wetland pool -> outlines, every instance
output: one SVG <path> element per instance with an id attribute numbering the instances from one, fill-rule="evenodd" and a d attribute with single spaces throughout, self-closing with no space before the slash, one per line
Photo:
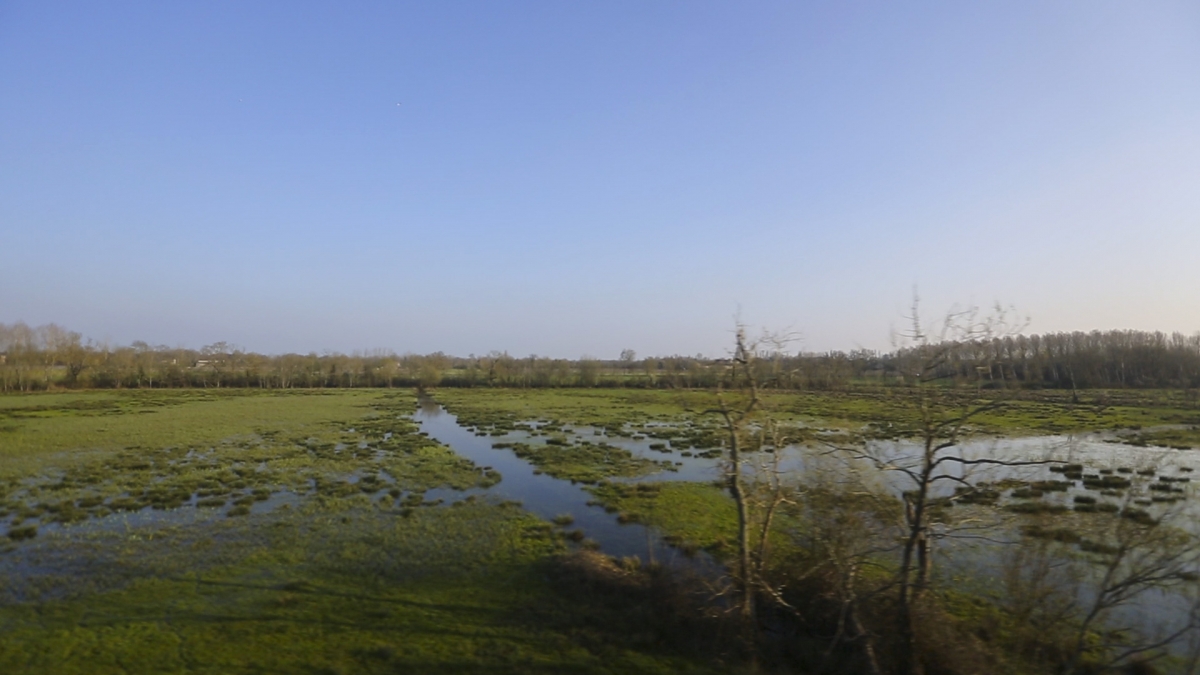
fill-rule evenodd
<path id="1" fill-rule="evenodd" d="M 455 495 L 485 494 L 501 500 L 520 502 L 523 508 L 548 521 L 568 514 L 574 519 L 569 528 L 581 530 L 587 538 L 597 543 L 601 551 L 615 557 L 637 557 L 644 562 L 714 569 L 716 564 L 702 552 L 690 558 L 667 543 L 655 529 L 636 523 L 620 523 L 617 514 L 606 511 L 582 483 L 551 477 L 507 447 L 492 447 L 497 443 L 534 441 L 528 432 L 517 431 L 501 436 L 480 435 L 458 423 L 457 417 L 434 402 L 423 402 L 414 417 L 422 432 L 478 465 L 497 470 L 504 478 L 489 488 L 475 488 Z M 717 460 L 697 460 L 687 472 L 664 471 L 651 473 L 636 480 L 688 479 L 679 476 L 697 476 L 711 470 L 713 478 L 718 475 Z M 451 497 L 450 491 L 429 491 L 428 496 Z M 596 434 L 589 428 L 579 428 L 578 432 L 586 438 Z"/>

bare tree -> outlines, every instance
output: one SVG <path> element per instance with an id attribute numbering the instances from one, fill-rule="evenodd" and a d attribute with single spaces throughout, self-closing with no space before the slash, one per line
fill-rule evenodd
<path id="1" fill-rule="evenodd" d="M 766 412 L 762 389 L 773 380 L 769 371 L 764 369 L 760 355 L 779 353 L 792 338 L 787 334 L 765 333 L 757 340 L 748 340 L 744 326 L 739 321 L 736 325 L 734 348 L 727 362 L 727 372 L 716 393 L 716 406 L 703 411 L 720 417 L 727 446 L 725 482 L 737 510 L 737 555 L 734 572 L 738 596 L 738 610 L 746 626 L 752 626 L 756 615 L 755 602 L 757 593 L 763 593 L 782 605 L 787 605 L 778 589 L 766 580 L 773 522 L 780 506 L 792 502 L 779 465 L 781 452 L 795 440 L 794 430 Z M 749 466 L 751 456 L 761 458 L 757 466 Z"/>
<path id="2" fill-rule="evenodd" d="M 726 392 L 719 390 L 717 394 L 717 407 L 706 412 L 720 415 L 726 432 L 728 459 L 726 474 L 726 485 L 737 509 L 737 555 L 735 577 L 739 593 L 739 612 L 744 621 L 751 622 L 755 614 L 752 554 L 750 533 L 751 525 L 749 511 L 750 507 L 743 472 L 745 438 L 748 425 L 762 404 L 754 366 L 754 353 L 747 343 L 744 327 L 739 323 L 736 330 L 735 347 L 730 360 L 730 374 L 733 385 L 740 390 L 738 400 L 733 401 Z"/>
<path id="3" fill-rule="evenodd" d="M 852 457 L 868 461 L 878 469 L 903 476 L 900 558 L 895 575 L 899 647 L 897 654 L 897 672 L 906 675 L 922 670 L 916 656 L 916 605 L 930 583 L 933 563 L 932 544 L 938 535 L 942 483 L 958 485 L 960 497 L 970 494 L 976 487 L 967 479 L 971 470 L 986 467 L 1036 465 L 1043 461 L 1016 461 L 993 457 L 966 457 L 961 444 L 973 434 L 976 419 L 1003 406 L 1005 402 L 995 391 L 984 396 L 983 382 L 990 380 L 992 362 L 986 350 L 979 347 L 997 338 L 1018 333 L 1023 324 L 1013 323 L 1010 311 L 998 306 L 986 316 L 976 307 L 949 310 L 939 326 L 931 330 L 921 318 L 918 298 L 914 296 L 908 331 L 895 335 L 898 371 L 907 386 L 904 396 L 912 416 L 899 431 L 917 440 L 914 452 L 896 454 L 871 446 L 842 449 Z"/>
<path id="4" fill-rule="evenodd" d="M 831 666 L 836 652 L 849 648 L 861 658 L 861 670 L 874 675 L 882 672 L 877 651 L 878 635 L 863 615 L 863 609 L 887 589 L 887 585 L 865 580 L 864 575 L 874 567 L 878 573 L 881 556 L 890 549 L 889 541 L 896 515 L 896 503 L 880 485 L 871 483 L 869 467 L 858 466 L 839 453 L 813 452 L 806 456 L 801 498 L 789 506 L 799 522 L 795 536 L 808 561 L 808 569 L 802 574 L 815 577 L 817 591 L 831 606 L 835 618 L 834 633 L 823 656 L 822 670 Z"/>

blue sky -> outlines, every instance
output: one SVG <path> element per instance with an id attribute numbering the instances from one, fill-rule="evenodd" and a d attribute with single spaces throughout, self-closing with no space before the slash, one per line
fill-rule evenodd
<path id="1" fill-rule="evenodd" d="M 0 322 L 58 323 L 100 340 L 195 346 L 222 340 L 263 352 L 375 349 L 613 357 L 626 346 L 644 354 L 722 354 L 736 314 L 753 326 L 799 331 L 806 350 L 886 348 L 917 286 L 931 315 L 957 304 L 1014 304 L 1036 332 L 1122 328 L 1200 331 L 1200 6 L 1193 2 L 708 3 L 694 2 L 69 3 L 16 1 L 0 5 Z"/>

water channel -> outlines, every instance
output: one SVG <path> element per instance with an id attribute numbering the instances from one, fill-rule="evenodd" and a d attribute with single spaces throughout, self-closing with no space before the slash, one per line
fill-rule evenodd
<path id="1" fill-rule="evenodd" d="M 531 440 L 528 432 L 517 431 L 503 436 L 479 436 L 459 424 L 456 417 L 434 402 L 425 400 L 414 416 L 421 429 L 432 439 L 451 448 L 458 454 L 482 466 L 488 466 L 500 472 L 502 480 L 491 488 L 465 491 L 432 490 L 427 493 L 427 499 L 460 499 L 473 494 L 485 493 L 496 498 L 520 502 L 525 509 L 547 520 L 566 514 L 575 518 L 572 527 L 581 529 L 587 537 L 598 543 L 604 553 L 617 557 L 636 557 L 645 562 L 715 571 L 719 568 L 710 557 L 701 552 L 689 557 L 667 543 L 656 530 L 640 524 L 618 522 L 617 516 L 594 503 L 594 497 L 581 485 L 544 474 L 509 449 L 492 447 L 495 442 Z M 716 478 L 719 474 L 716 460 L 696 459 L 684 465 L 687 470 L 654 473 L 639 480 L 697 479 L 704 475 Z M 595 436 L 595 430 L 579 428 L 576 433 L 590 432 Z M 617 446 L 619 439 L 605 439 Z M 631 441 L 619 445 L 636 445 Z"/>

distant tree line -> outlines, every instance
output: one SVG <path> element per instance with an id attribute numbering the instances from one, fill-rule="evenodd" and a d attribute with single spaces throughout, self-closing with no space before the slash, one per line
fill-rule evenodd
<path id="1" fill-rule="evenodd" d="M 990 384 L 1002 386 L 1012 383 L 1022 386 L 1071 389 L 1078 388 L 1145 388 L 1174 387 L 1195 388 L 1200 386 L 1200 333 L 1189 336 L 1177 333 L 1114 330 L 1007 337 L 984 341 L 957 344 L 952 353 L 947 375 L 964 378 L 970 370 L 977 370 Z"/>
<path id="2" fill-rule="evenodd" d="M 83 339 L 82 334 L 53 325 L 0 324 L 0 392 L 17 392 L 64 388 L 194 388 L 217 387 L 255 388 L 458 387 L 593 387 L 712 388 L 725 382 L 727 360 L 694 356 L 637 357 L 633 350 L 624 350 L 618 359 L 581 358 L 574 360 L 536 356 L 518 357 L 497 351 L 481 356 L 454 357 L 442 353 L 398 355 L 390 352 L 262 355 L 220 341 L 197 349 L 152 346 L 140 341 L 122 347 Z M 1125 330 L 1024 335 L 954 344 L 940 374 L 947 381 L 981 381 L 992 387 L 1083 389 L 1088 388 L 1200 388 L 1200 336 Z M 854 351 L 817 353 L 762 353 L 755 361 L 760 381 L 773 388 L 804 390 L 835 390 L 861 386 L 905 386 L 900 364 L 907 352 Z"/>

